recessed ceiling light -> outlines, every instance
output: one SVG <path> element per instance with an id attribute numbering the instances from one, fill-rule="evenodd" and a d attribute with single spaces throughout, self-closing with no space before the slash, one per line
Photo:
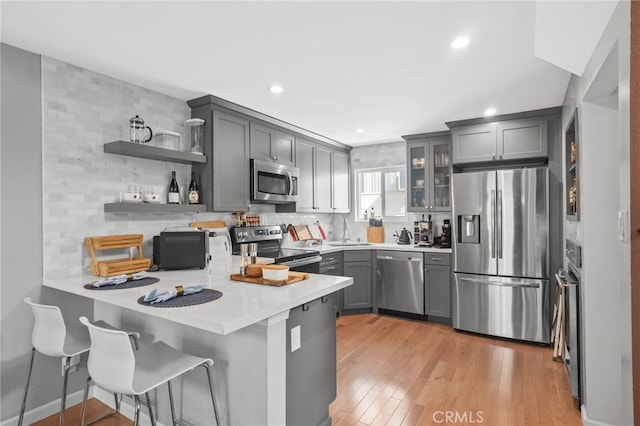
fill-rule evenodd
<path id="1" fill-rule="evenodd" d="M 268 89 L 273 93 L 281 93 L 283 92 L 283 88 L 281 86 L 277 85 L 273 85 Z"/>
<path id="2" fill-rule="evenodd" d="M 358 133 L 364 133 L 365 129 L 364 131 L 364 128 L 357 128 L 355 131 Z"/>
<path id="3" fill-rule="evenodd" d="M 485 116 L 491 116 L 496 114 L 496 109 L 494 108 L 489 108 L 485 110 L 484 113 Z"/>
<path id="4" fill-rule="evenodd" d="M 454 40 L 451 45 L 453 48 L 458 49 L 463 48 L 469 45 L 470 41 L 469 38 L 465 37 L 459 37 Z"/>

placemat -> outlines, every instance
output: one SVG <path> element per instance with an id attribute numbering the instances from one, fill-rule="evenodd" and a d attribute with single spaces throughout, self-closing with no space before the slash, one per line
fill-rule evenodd
<path id="1" fill-rule="evenodd" d="M 222 297 L 223 293 L 217 290 L 208 289 L 204 289 L 199 292 L 184 296 L 178 296 L 166 301 L 153 304 L 144 301 L 145 296 L 141 296 L 137 301 L 140 305 L 162 308 L 185 307 L 206 303 Z"/>
<path id="2" fill-rule="evenodd" d="M 90 284 L 85 284 L 84 287 L 85 289 L 96 290 L 107 290 L 126 289 L 140 287 L 156 283 L 160 281 L 160 279 L 153 277 L 147 277 L 137 280 L 131 280 L 121 284 L 114 285 L 110 285 L 99 287 L 94 287 Z"/>

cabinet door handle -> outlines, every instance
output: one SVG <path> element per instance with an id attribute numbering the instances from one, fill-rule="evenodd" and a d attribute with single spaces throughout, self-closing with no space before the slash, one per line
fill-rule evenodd
<path id="1" fill-rule="evenodd" d="M 444 260 L 440 257 L 431 257 L 430 260 L 433 261 L 441 261 Z"/>
<path id="2" fill-rule="evenodd" d="M 309 305 L 307 304 L 303 304 L 302 307 L 302 311 L 306 312 L 307 311 L 309 310 Z"/>

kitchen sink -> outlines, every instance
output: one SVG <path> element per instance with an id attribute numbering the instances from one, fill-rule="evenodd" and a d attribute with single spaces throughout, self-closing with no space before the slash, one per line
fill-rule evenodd
<path id="1" fill-rule="evenodd" d="M 371 245 L 371 243 L 365 242 L 344 242 L 334 241 L 332 242 L 328 242 L 325 244 L 332 246 L 366 246 Z"/>

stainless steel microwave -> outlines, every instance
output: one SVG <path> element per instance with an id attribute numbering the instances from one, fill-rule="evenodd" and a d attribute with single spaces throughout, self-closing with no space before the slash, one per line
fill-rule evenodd
<path id="1" fill-rule="evenodd" d="M 299 169 L 295 167 L 256 159 L 251 159 L 251 177 L 250 181 L 251 187 L 251 201 L 259 203 L 270 203 L 277 204 L 290 203 L 298 201 L 298 189 Z"/>

